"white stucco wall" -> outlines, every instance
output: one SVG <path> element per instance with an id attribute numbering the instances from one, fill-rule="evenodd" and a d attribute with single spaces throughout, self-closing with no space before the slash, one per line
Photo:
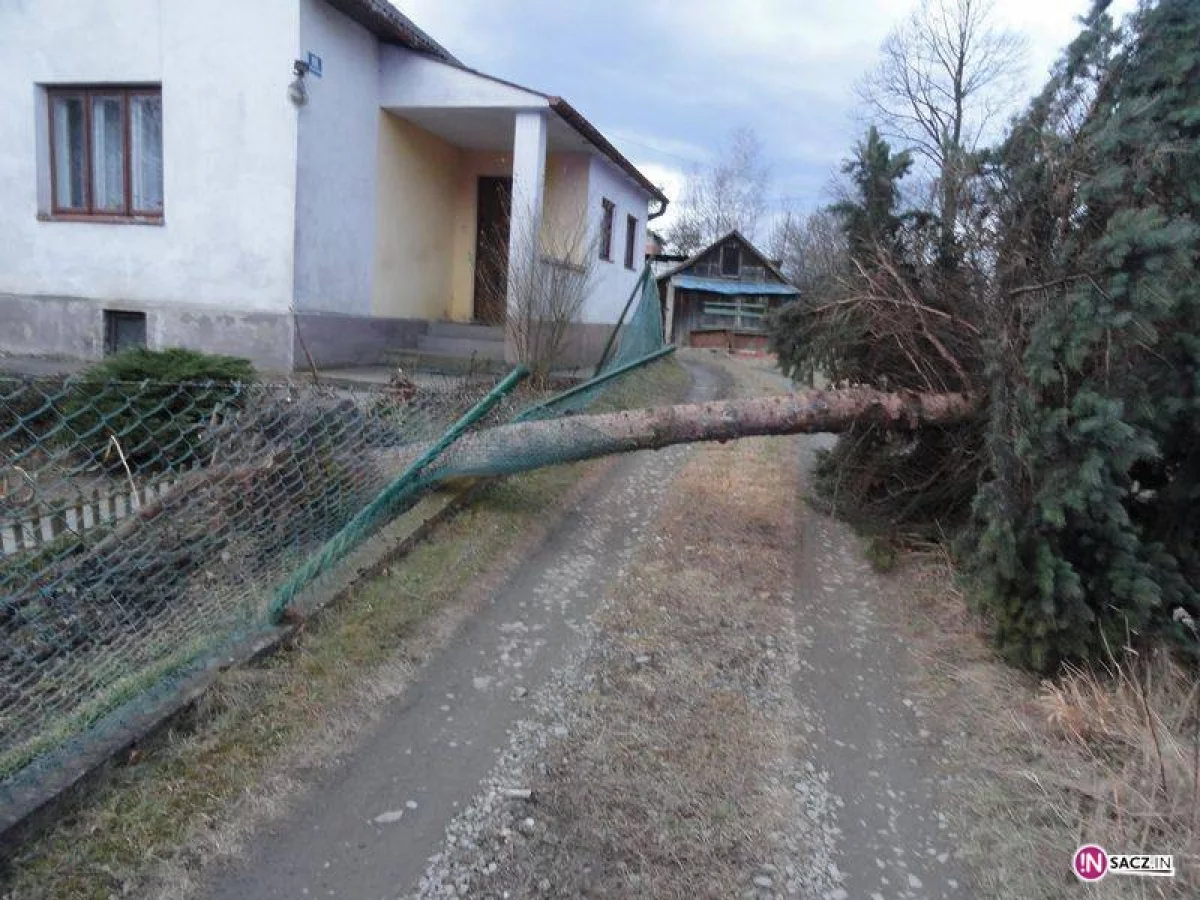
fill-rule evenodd
<path id="1" fill-rule="evenodd" d="M 645 262 L 643 256 L 648 212 L 649 196 L 605 157 L 593 156 L 590 162 L 588 184 L 588 210 L 592 224 L 593 246 L 598 254 L 598 236 L 602 218 L 602 200 L 607 199 L 615 204 L 611 261 L 596 259 L 590 293 L 583 314 L 584 323 L 616 323 Z M 634 268 L 628 269 L 624 264 L 627 215 L 633 215 L 638 219 L 635 241 Z"/>
<path id="2" fill-rule="evenodd" d="M 295 253 L 295 298 L 299 310 L 368 315 L 372 313 L 372 269 L 375 250 L 379 124 L 379 43 L 371 33 L 321 0 L 299 0 L 299 58 L 305 59 L 310 51 L 322 58 L 322 76 L 307 75 L 308 102 L 298 111 L 298 151 Z"/>
<path id="3" fill-rule="evenodd" d="M 71 297 L 146 305 L 170 304 L 182 309 L 233 308 L 245 313 L 286 311 L 293 291 L 296 113 L 285 92 L 297 46 L 297 0 L 207 0 L 203 4 L 158 0 L 40 0 L 0 3 L 0 207 L 5 213 L 4 239 L 0 243 L 0 294 Z M 37 145 L 39 85 L 101 82 L 162 84 L 165 217 L 162 225 L 113 224 L 39 221 L 39 177 L 45 176 Z"/>

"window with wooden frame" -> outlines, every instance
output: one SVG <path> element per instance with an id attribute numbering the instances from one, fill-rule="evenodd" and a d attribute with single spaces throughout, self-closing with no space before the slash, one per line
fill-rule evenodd
<path id="1" fill-rule="evenodd" d="M 633 269 L 635 265 L 636 239 L 638 221 L 636 217 L 628 214 L 625 247 L 624 264 L 627 269 Z"/>
<path id="2" fill-rule="evenodd" d="M 48 88 L 51 211 L 54 216 L 106 219 L 161 219 L 164 213 L 161 88 L 143 86 L 80 86 Z"/>
<path id="3" fill-rule="evenodd" d="M 755 296 L 734 296 L 716 300 L 704 300 L 701 312 L 700 327 L 719 328 L 731 328 L 737 330 L 760 332 L 765 331 L 765 316 L 769 309 L 769 304 L 766 298 Z"/>
<path id="4" fill-rule="evenodd" d="M 602 201 L 602 217 L 600 237 L 599 258 L 606 261 L 612 261 L 612 251 L 615 205 L 612 201 L 605 198 Z"/>

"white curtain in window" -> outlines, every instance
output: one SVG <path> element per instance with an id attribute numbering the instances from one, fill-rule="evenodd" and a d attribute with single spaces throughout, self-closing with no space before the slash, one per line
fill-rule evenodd
<path id="1" fill-rule="evenodd" d="M 135 212 L 163 212 L 162 108 L 160 95 L 140 94 L 131 96 L 132 205 Z"/>
<path id="2" fill-rule="evenodd" d="M 95 211 L 124 212 L 124 145 L 122 129 L 122 97 L 118 96 L 92 96 L 92 137 L 93 207 Z"/>
<path id="3" fill-rule="evenodd" d="M 61 209 L 84 209 L 86 205 L 84 190 L 85 164 L 85 128 L 84 103 L 82 97 L 57 96 L 52 99 L 55 204 Z"/>

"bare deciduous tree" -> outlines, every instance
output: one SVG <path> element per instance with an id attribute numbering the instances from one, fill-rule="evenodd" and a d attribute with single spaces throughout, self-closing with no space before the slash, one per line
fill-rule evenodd
<path id="1" fill-rule="evenodd" d="M 506 338 L 513 348 L 517 361 L 529 366 L 535 379 L 544 379 L 555 368 L 564 364 L 573 325 L 580 321 L 584 305 L 593 288 L 598 237 L 591 234 L 585 217 L 544 221 L 536 234 L 529 223 L 536 221 L 534 216 L 510 216 L 513 240 L 500 233 L 483 245 L 482 252 L 496 255 L 489 270 L 507 274 L 507 283 L 497 287 L 503 294 L 507 289 L 505 318 Z"/>
<path id="2" fill-rule="evenodd" d="M 884 41 L 880 65 L 859 84 L 859 95 L 884 134 L 909 144 L 936 172 L 938 209 L 942 220 L 944 241 L 951 236 L 960 210 L 963 183 L 969 172 L 973 154 L 1006 110 L 1011 109 L 1018 95 L 1027 44 L 1023 36 L 994 25 L 992 0 L 923 0 L 919 8 Z"/>
<path id="3" fill-rule="evenodd" d="M 694 171 L 690 176 L 680 203 L 677 217 L 666 237 L 677 252 L 690 254 L 736 228 L 753 241 L 766 208 L 766 194 L 770 178 L 769 169 L 763 158 L 763 144 L 751 128 L 738 128 L 731 132 L 718 160 L 708 169 Z"/>
<path id="4" fill-rule="evenodd" d="M 818 293 L 820 286 L 838 278 L 846 272 L 848 261 L 848 247 L 844 226 L 838 213 L 829 207 L 823 207 L 807 215 L 796 215 L 790 212 L 776 222 L 768 242 L 771 257 L 780 261 L 782 271 L 805 295 Z"/>

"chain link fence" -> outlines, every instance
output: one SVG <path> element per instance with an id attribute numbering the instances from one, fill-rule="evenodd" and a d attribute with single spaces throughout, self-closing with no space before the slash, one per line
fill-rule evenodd
<path id="1" fill-rule="evenodd" d="M 164 697 L 244 640 L 282 618 L 301 590 L 381 523 L 414 502 L 421 489 L 455 472 L 454 440 L 465 432 L 515 420 L 558 417 L 594 404 L 636 406 L 666 400 L 651 367 L 634 373 L 635 364 L 662 355 L 662 337 L 653 282 L 647 279 L 635 314 L 624 324 L 621 340 L 599 379 L 553 396 L 535 393 L 514 373 L 502 379 L 423 376 L 376 388 L 282 383 L 98 383 L 90 378 L 0 378 L 0 812 L 47 772 Z M 530 468 L 500 449 L 487 469 L 491 475 Z"/>
<path id="2" fill-rule="evenodd" d="M 76 384 L 71 381 L 0 379 L 0 786 L 51 749 L 85 732 L 116 708 L 169 678 L 176 678 L 264 623 L 277 584 L 350 521 L 397 474 L 379 467 L 380 452 L 432 441 L 494 386 L 491 382 L 435 379 L 385 390 L 326 388 L 292 384 Z"/>

